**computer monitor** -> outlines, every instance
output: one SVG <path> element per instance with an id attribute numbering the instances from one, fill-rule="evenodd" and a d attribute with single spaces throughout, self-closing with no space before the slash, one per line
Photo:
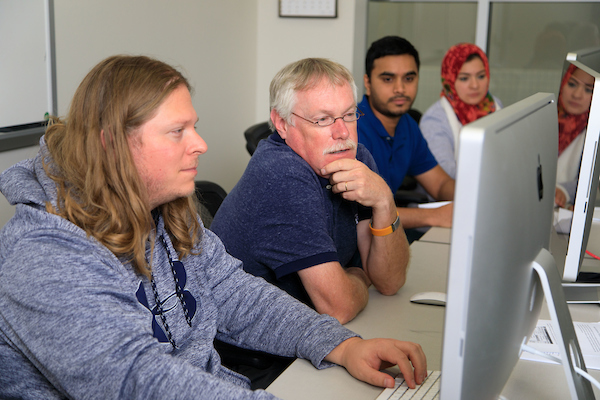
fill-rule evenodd
<path id="1" fill-rule="evenodd" d="M 584 261 L 590 232 L 598 187 L 600 171 L 600 153 L 598 149 L 600 134 L 600 47 L 582 50 L 568 54 L 566 58 L 567 66 L 572 64 L 592 76 L 595 81 L 586 133 L 583 148 L 573 207 L 573 212 L 567 248 L 564 258 L 563 281 L 568 282 L 574 282 L 578 280 L 579 274 Z M 557 263 L 562 262 L 562 254 L 557 254 Z M 597 295 L 594 300 L 598 300 Z"/>
<path id="2" fill-rule="evenodd" d="M 562 289 L 560 276 L 553 258 L 548 251 L 553 214 L 558 134 L 557 111 L 554 94 L 539 93 L 462 127 L 460 134 L 443 344 L 440 399 L 494 399 L 499 396 L 520 356 L 521 349 L 535 328 L 545 294 L 557 337 L 562 340 L 562 357 L 571 393 L 582 398 L 593 392 L 590 385 L 574 372 L 573 366 L 585 367 Z"/>

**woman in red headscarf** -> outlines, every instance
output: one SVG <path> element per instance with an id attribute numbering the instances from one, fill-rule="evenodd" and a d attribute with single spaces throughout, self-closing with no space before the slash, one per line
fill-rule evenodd
<path id="1" fill-rule="evenodd" d="M 559 153 L 557 169 L 557 180 L 555 202 L 558 206 L 568 208 L 572 203 L 574 196 L 579 172 L 581 156 L 583 149 L 586 128 L 588 120 L 594 84 L 594 78 L 584 71 L 571 64 L 563 76 L 557 104 L 559 127 Z"/>
<path id="2" fill-rule="evenodd" d="M 489 64 L 485 54 L 477 45 L 466 43 L 461 43 L 450 48 L 443 59 L 441 68 L 442 78 L 442 87 L 441 98 L 426 111 L 420 122 L 420 127 L 431 151 L 440 165 L 452 178 L 456 178 L 456 150 L 458 143 L 458 135 L 462 126 L 502 108 L 501 102 L 489 93 Z"/>

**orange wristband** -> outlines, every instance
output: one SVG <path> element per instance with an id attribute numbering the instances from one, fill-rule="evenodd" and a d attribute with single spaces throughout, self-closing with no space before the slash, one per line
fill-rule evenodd
<path id="1" fill-rule="evenodd" d="M 389 226 L 385 228 L 381 229 L 376 229 L 371 226 L 372 221 L 369 225 L 372 235 L 377 236 L 385 236 L 390 234 L 397 230 L 400 224 L 400 221 L 399 216 L 397 211 L 397 216 L 395 221 Z"/>

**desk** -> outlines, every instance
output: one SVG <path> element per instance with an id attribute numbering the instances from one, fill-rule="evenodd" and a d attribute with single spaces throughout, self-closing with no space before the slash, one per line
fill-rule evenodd
<path id="1" fill-rule="evenodd" d="M 588 240 L 587 250 L 597 255 L 600 255 L 600 222 L 594 219 L 591 226 L 590 230 L 590 234 Z M 590 257 L 587 254 L 586 257 Z"/>
<path id="2" fill-rule="evenodd" d="M 451 242 L 451 235 L 452 231 L 451 228 L 431 227 L 419 240 L 419 242 L 426 242 L 447 244 Z M 590 230 L 590 236 L 589 236 L 587 249 L 595 254 L 600 255 L 600 221 L 596 220 L 593 220 Z M 563 235 L 566 242 L 568 239 L 568 235 Z"/>
<path id="3" fill-rule="evenodd" d="M 415 293 L 425 291 L 445 291 L 446 287 L 449 244 L 417 241 L 411 245 L 411 261 L 405 286 L 394 296 L 383 296 L 371 287 L 369 304 L 357 317 L 346 326 L 365 338 L 382 337 L 390 337 L 419 343 L 423 348 L 428 359 L 428 369 L 440 370 L 443 332 L 444 307 L 423 305 L 410 303 L 409 298 Z M 357 380 L 350 375 L 341 366 L 318 371 L 308 361 L 298 359 L 283 374 L 268 387 L 267 391 L 285 399 L 330 399 L 375 399 L 382 389 Z M 508 400 L 525 399 L 568 399 L 569 395 L 562 366 L 528 361 L 519 361 L 503 393 Z M 593 305 L 574 305 L 570 307 L 574 320 L 591 322 L 600 320 L 600 307 Z M 589 371 L 595 378 L 600 380 L 600 371 Z M 541 318 L 549 319 L 547 311 L 543 309 Z M 600 391 L 595 389 L 596 396 L 600 400 Z"/>
<path id="4" fill-rule="evenodd" d="M 431 227 L 419 240 L 419 242 L 426 242 L 448 244 L 451 242 L 451 232 L 452 232 L 451 228 Z"/>

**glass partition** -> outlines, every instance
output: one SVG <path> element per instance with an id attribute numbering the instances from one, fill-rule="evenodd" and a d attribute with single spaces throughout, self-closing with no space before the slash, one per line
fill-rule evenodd
<path id="1" fill-rule="evenodd" d="M 571 2 L 567 3 L 547 2 L 524 3 L 506 2 L 495 2 L 491 4 L 490 32 L 488 38 L 488 53 L 491 69 L 491 82 L 490 89 L 506 106 L 541 91 L 558 94 L 562 73 L 563 65 L 567 52 L 600 45 L 600 2 Z"/>
<path id="2" fill-rule="evenodd" d="M 564 60 L 567 52 L 600 45 L 600 1 L 576 2 L 562 2 L 550 1 L 542 2 L 488 1 L 484 0 L 459 2 L 455 1 L 372 1 L 368 5 L 367 35 L 366 48 L 375 40 L 387 35 L 396 35 L 407 38 L 418 49 L 421 59 L 421 66 L 418 96 L 413 107 L 423 112 L 439 98 L 441 89 L 440 74 L 441 61 L 448 48 L 460 42 L 476 43 L 476 29 L 478 25 L 489 27 L 486 52 L 490 63 L 490 92 L 497 97 L 507 106 L 540 91 L 558 94 Z M 489 6 L 489 20 L 481 21 L 476 19 L 487 17 L 486 13 L 477 14 L 481 2 Z"/>
<path id="3" fill-rule="evenodd" d="M 429 106 L 439 99 L 441 90 L 441 75 L 440 68 L 442 59 L 449 47 L 460 42 L 475 42 L 477 10 L 477 3 L 473 2 L 386 2 L 370 1 L 368 8 L 367 39 L 367 49 L 373 41 L 385 36 L 390 35 L 397 35 L 405 38 L 411 42 L 419 52 L 421 62 L 418 94 L 413 107 L 424 113 Z"/>

